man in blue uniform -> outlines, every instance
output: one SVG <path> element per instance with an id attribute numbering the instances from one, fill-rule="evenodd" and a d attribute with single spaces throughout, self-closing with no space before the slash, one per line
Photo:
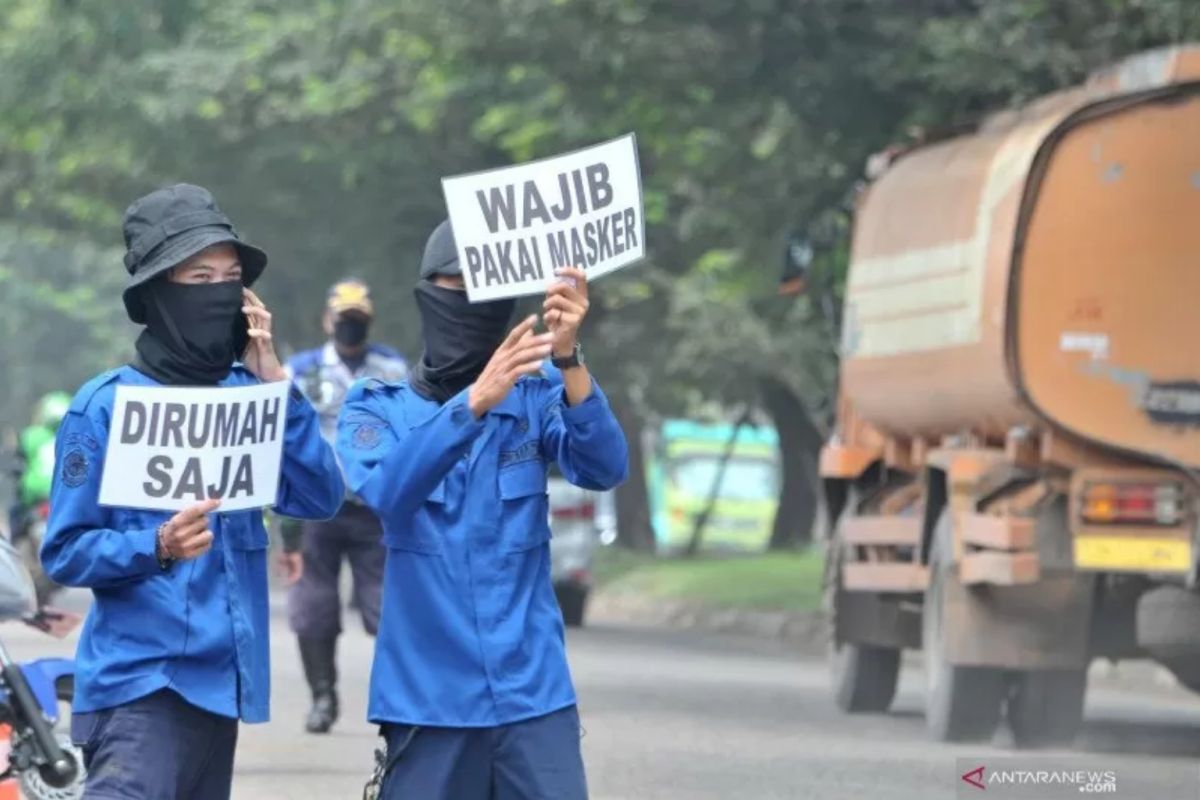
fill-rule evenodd
<path id="1" fill-rule="evenodd" d="M 547 467 L 554 460 L 572 483 L 595 490 L 611 489 L 627 474 L 627 444 L 604 396 L 583 365 L 577 335 L 588 308 L 585 272 L 570 268 L 547 291 L 543 314 L 549 334 L 535 335 L 531 316 L 506 336 L 514 302 L 468 303 L 449 225 L 443 222 L 428 242 L 416 290 L 425 350 L 409 381 L 395 386 L 367 380 L 351 390 L 339 421 L 338 448 L 349 486 L 381 516 L 387 550 L 382 616 L 371 680 L 369 718 L 380 724 L 387 746 L 381 797 L 397 800 L 578 800 L 586 796 L 576 701 L 565 654 L 563 623 L 550 580 Z M 553 383 L 540 375 L 542 360 L 552 353 L 562 381 Z"/>
<path id="2" fill-rule="evenodd" d="M 349 562 L 353 579 L 353 598 L 368 633 L 374 636 L 378 628 L 385 552 L 381 542 L 382 530 L 376 515 L 351 494 L 334 520 L 303 523 L 285 519 L 281 527 L 284 545 L 282 559 L 291 586 L 288 597 L 289 624 L 297 636 L 304 672 L 312 694 L 312 704 L 304 725 L 309 733 L 328 733 L 339 715 L 336 660 L 336 644 L 341 631 L 340 575 L 343 561 Z M 323 326 L 329 340 L 323 347 L 298 353 L 289 360 L 287 371 L 313 404 L 321 419 L 322 434 L 331 445 L 335 443 L 337 417 L 349 389 L 357 379 L 370 378 L 388 382 L 401 381 L 407 374 L 407 364 L 397 351 L 368 340 L 375 309 L 368 286 L 358 279 L 344 279 L 328 291 Z"/>
<path id="3" fill-rule="evenodd" d="M 142 800 L 218 800 L 229 797 L 239 720 L 261 722 L 268 718 L 269 684 L 267 537 L 260 511 L 221 513 L 218 500 L 197 503 L 175 514 L 99 506 L 98 494 L 117 385 L 235 386 L 288 379 L 272 345 L 270 313 L 249 288 L 267 265 L 265 253 L 241 241 L 206 189 L 180 183 L 133 202 L 125 214 L 126 267 L 131 276 L 122 297 L 131 320 L 146 326 L 137 340 L 134 363 L 102 374 L 79 390 L 59 430 L 48 532 L 41 553 L 47 574 L 60 584 L 92 588 L 95 600 L 78 645 L 72 739 L 82 750 L 89 774 L 84 798 L 138 798 Z M 276 507 L 288 516 L 330 518 L 341 504 L 345 489 L 332 450 L 321 437 L 316 413 L 295 387 L 286 412 L 281 481 Z"/>

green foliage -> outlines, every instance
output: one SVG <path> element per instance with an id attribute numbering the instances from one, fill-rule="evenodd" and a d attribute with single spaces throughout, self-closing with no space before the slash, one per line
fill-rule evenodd
<path id="1" fill-rule="evenodd" d="M 606 593 L 635 595 L 665 602 L 686 602 L 708 607 L 768 610 L 814 611 L 819 607 L 823 554 L 815 548 L 798 553 L 774 553 L 758 556 L 685 559 L 650 559 L 634 557 L 620 550 L 606 549 L 597 559 L 597 581 Z"/>

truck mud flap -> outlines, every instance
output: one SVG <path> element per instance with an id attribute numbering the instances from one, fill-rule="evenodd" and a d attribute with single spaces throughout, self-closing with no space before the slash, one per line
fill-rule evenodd
<path id="1" fill-rule="evenodd" d="M 920 605 L 910 600 L 906 600 L 894 595 L 883 595 L 874 593 L 841 591 L 839 595 L 834 634 L 837 641 L 888 647 L 916 649 L 920 647 L 921 637 Z"/>
<path id="2" fill-rule="evenodd" d="M 1085 575 L 1052 573 L 1031 584 L 1020 586 L 967 586 L 954 579 L 946 582 L 944 614 L 946 657 L 950 664 L 966 666 L 985 666 L 1019 670 L 1040 669 L 1073 669 L 1085 667 L 1089 660 L 1089 633 L 1094 596 L 1093 577 Z"/>

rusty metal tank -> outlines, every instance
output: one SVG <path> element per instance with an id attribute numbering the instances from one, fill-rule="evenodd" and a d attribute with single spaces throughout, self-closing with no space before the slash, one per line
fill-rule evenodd
<path id="1" fill-rule="evenodd" d="M 1148 52 L 1093 75 L 1084 86 L 1042 98 L 1021 109 L 993 116 L 971 134 L 921 146 L 899 156 L 859 199 L 845 302 L 842 382 L 844 397 L 857 417 L 887 435 L 931 439 L 964 432 L 998 438 L 1015 425 L 1048 425 L 1116 450 L 1200 465 L 1200 44 Z"/>

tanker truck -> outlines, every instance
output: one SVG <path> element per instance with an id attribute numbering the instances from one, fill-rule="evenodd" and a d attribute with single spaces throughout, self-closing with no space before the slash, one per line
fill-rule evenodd
<path id="1" fill-rule="evenodd" d="M 988 118 L 969 132 L 891 152 L 858 197 L 843 310 L 838 418 L 819 460 L 829 527 L 824 602 L 830 625 L 833 693 L 846 712 L 885 712 L 893 700 L 904 649 L 923 651 L 927 729 L 940 741 L 986 741 L 1005 719 L 1018 746 L 1060 745 L 1073 739 L 1081 723 L 1089 664 L 1096 659 L 1154 659 L 1183 685 L 1200 692 L 1200 595 L 1197 546 L 1200 457 L 1200 45 L 1150 51 L 1093 74 L 1084 84 Z"/>

